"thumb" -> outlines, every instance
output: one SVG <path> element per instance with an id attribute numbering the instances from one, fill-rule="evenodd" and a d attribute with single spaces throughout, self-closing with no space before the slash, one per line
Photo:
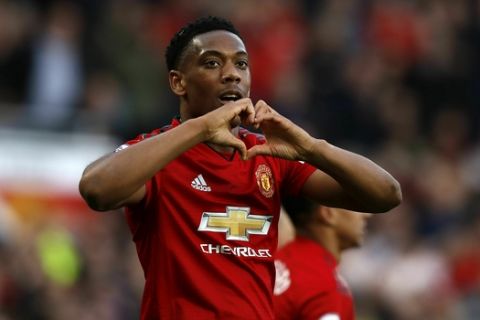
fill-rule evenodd
<path id="1" fill-rule="evenodd" d="M 257 155 L 271 155 L 271 151 L 270 147 L 266 144 L 261 144 L 263 145 L 256 145 L 251 148 L 247 151 L 247 159 L 249 159 Z"/>
<path id="2" fill-rule="evenodd" d="M 226 142 L 226 143 L 234 148 L 239 152 L 242 159 L 245 160 L 247 159 L 247 151 L 246 146 L 243 141 L 233 136 L 230 137 Z"/>

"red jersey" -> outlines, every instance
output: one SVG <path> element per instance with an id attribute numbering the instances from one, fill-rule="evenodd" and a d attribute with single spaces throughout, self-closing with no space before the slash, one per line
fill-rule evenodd
<path id="1" fill-rule="evenodd" d="M 277 245 L 277 229 L 280 207 L 280 195 L 285 194 L 298 194 L 305 181 L 316 168 L 309 165 L 267 156 L 258 156 L 246 161 L 242 160 L 237 152 L 227 155 L 216 152 L 206 144 L 201 143 L 185 152 L 162 169 L 146 184 L 146 195 L 140 204 L 126 207 L 126 216 L 146 279 L 140 319 L 274 319 L 272 297 L 275 275 L 273 256 Z M 241 129 L 239 135 L 248 148 L 256 144 L 264 143 L 264 137 Z M 151 134 L 142 136 L 126 144 L 133 144 L 156 134 L 162 134 L 160 129 Z M 181 125 L 175 118 L 170 127 Z"/>
<path id="2" fill-rule="evenodd" d="M 274 306 L 276 319 L 329 320 L 354 320 L 354 308 L 352 296 L 345 282 L 337 273 L 337 263 L 333 255 L 317 243 L 309 239 L 297 236 L 295 240 L 278 251 L 275 260 L 275 264 L 277 272 L 274 294 Z"/>

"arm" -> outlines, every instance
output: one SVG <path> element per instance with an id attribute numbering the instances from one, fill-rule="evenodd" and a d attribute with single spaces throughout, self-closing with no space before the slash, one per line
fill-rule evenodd
<path id="1" fill-rule="evenodd" d="M 310 163 L 320 169 L 312 174 L 305 183 L 302 190 L 305 196 L 320 201 L 329 206 L 340 207 L 356 211 L 375 213 L 386 212 L 399 204 L 402 198 L 400 185 L 390 174 L 370 160 L 362 156 L 334 146 L 323 140 L 316 140 L 309 154 L 305 156 L 305 161 Z"/>
<path id="2" fill-rule="evenodd" d="M 81 177 L 79 188 L 81 194 L 91 208 L 101 211 L 111 210 L 126 205 L 140 202 L 146 194 L 145 183 L 170 162 L 189 149 L 201 142 L 208 142 L 224 146 L 235 147 L 245 159 L 247 151 L 243 142 L 232 135 L 231 129 L 236 126 L 242 121 L 247 124 L 253 122 L 254 110 L 250 99 L 242 99 L 235 102 L 227 104 L 205 115 L 188 121 L 166 132 L 140 142 L 121 151 L 102 157 L 88 166 Z"/>
<path id="3" fill-rule="evenodd" d="M 259 154 L 265 154 L 292 160 L 298 160 L 307 162 L 319 169 L 308 178 L 302 189 L 304 195 L 325 205 L 344 208 L 357 211 L 376 213 L 388 211 L 399 204 L 402 198 L 400 185 L 389 173 L 370 160 L 362 156 L 334 146 L 324 140 L 316 139 L 287 119 L 276 112 L 263 101 L 259 101 L 255 107 L 256 113 L 254 125 L 261 128 L 266 135 L 267 143 L 253 147 L 248 152 L 249 157 Z"/>

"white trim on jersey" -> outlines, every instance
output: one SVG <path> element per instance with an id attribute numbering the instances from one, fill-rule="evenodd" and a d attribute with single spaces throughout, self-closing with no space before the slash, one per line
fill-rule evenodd
<path id="1" fill-rule="evenodd" d="M 334 313 L 330 313 L 326 314 L 320 317 L 318 320 L 340 320 L 340 318 L 338 314 Z"/>

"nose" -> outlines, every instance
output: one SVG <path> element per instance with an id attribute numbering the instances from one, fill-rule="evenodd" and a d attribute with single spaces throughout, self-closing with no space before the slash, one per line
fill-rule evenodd
<path id="1" fill-rule="evenodd" d="M 232 62 L 227 62 L 224 66 L 222 70 L 222 83 L 235 82 L 237 83 L 241 81 L 241 76 L 238 69 L 237 68 Z"/>

